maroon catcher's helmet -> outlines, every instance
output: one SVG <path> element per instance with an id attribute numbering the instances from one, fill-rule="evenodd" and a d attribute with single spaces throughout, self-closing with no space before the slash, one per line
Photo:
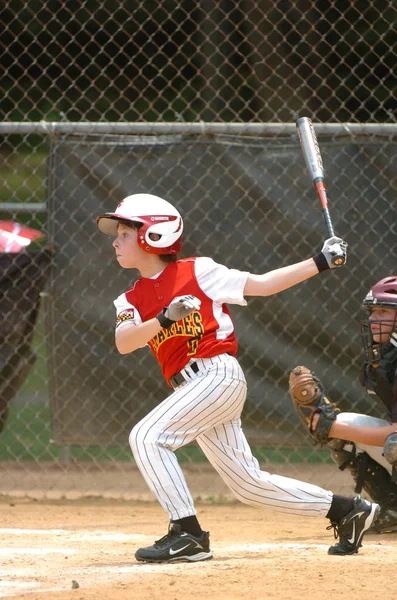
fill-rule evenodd
<path id="1" fill-rule="evenodd" d="M 396 311 L 391 328 L 391 321 L 381 320 L 377 321 L 380 327 L 380 333 L 388 331 L 389 335 L 388 342 L 381 344 L 375 344 L 370 325 L 371 321 L 367 320 L 361 322 L 361 334 L 367 361 L 371 363 L 378 362 L 391 345 L 397 347 L 397 276 L 389 276 L 378 281 L 369 291 L 365 297 L 362 304 L 363 308 L 369 311 L 376 307 L 394 308 Z"/>

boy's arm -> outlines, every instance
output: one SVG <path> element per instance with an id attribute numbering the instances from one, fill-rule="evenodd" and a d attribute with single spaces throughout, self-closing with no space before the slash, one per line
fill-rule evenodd
<path id="1" fill-rule="evenodd" d="M 333 264 L 332 260 L 335 255 L 346 255 L 347 244 L 340 238 L 334 237 L 325 241 L 321 252 L 314 257 L 298 263 L 277 269 L 261 275 L 250 274 L 244 288 L 244 296 L 269 296 L 278 293 L 304 281 L 325 270 L 339 267 Z"/>
<path id="2" fill-rule="evenodd" d="M 159 333 L 162 328 L 157 318 L 154 318 L 138 325 L 132 324 L 126 324 L 116 330 L 115 337 L 115 341 L 116 347 L 120 354 L 127 354 L 145 346 L 149 340 Z"/>
<path id="3" fill-rule="evenodd" d="M 287 289 L 314 276 L 319 273 L 318 267 L 316 266 L 313 257 L 302 262 L 275 270 L 269 272 L 261 275 L 249 274 L 244 290 L 244 296 L 269 296 Z"/>

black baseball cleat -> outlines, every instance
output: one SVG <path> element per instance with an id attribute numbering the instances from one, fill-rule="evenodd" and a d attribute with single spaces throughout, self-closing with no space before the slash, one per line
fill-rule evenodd
<path id="1" fill-rule="evenodd" d="M 379 514 L 376 520 L 372 525 L 368 533 L 393 533 L 397 532 L 397 511 L 389 509 L 381 508 Z"/>
<path id="2" fill-rule="evenodd" d="M 332 523 L 330 527 L 334 526 L 335 538 L 339 537 L 339 542 L 328 549 L 328 554 L 333 555 L 349 555 L 357 553 L 362 544 L 361 543 L 365 532 L 369 529 L 376 519 L 379 513 L 380 508 L 378 504 L 369 502 L 358 496 L 353 499 L 354 507 L 339 523 Z"/>
<path id="3" fill-rule="evenodd" d="M 134 557 L 139 561 L 154 563 L 158 563 L 182 561 L 194 562 L 211 559 L 213 555 L 210 550 L 209 539 L 209 532 L 203 532 L 200 537 L 196 537 L 188 533 L 182 531 L 180 525 L 175 523 L 170 523 L 169 530 L 166 535 L 151 546 L 138 549 Z"/>

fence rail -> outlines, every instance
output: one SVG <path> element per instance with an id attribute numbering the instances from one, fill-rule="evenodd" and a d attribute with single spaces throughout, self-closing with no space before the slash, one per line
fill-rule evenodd
<path id="1" fill-rule="evenodd" d="M 267 123 L 203 122 L 115 122 L 54 122 L 40 121 L 38 122 L 0 122 L 0 134 L 17 134 L 21 135 L 34 134 L 54 135 L 71 134 L 117 134 L 140 135 L 193 134 L 202 136 L 219 134 L 234 135 L 273 136 L 290 136 L 296 134 L 296 123 Z M 313 122 L 318 135 L 346 136 L 375 135 L 383 136 L 397 135 L 397 123 L 321 123 Z"/>

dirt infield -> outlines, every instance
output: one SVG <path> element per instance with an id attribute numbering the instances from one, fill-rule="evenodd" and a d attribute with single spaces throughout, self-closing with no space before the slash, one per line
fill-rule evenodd
<path id="1" fill-rule="evenodd" d="M 280 517 L 271 512 L 258 510 L 238 503 L 220 504 L 198 503 L 198 511 L 202 525 L 210 530 L 214 560 L 195 564 L 179 563 L 167 565 L 148 565 L 135 562 L 134 552 L 137 547 L 150 544 L 166 532 L 167 516 L 156 503 L 93 499 L 48 501 L 4 497 L 0 499 L 1 520 L 0 535 L 1 542 L 0 597 L 32 600 L 141 599 L 186 600 L 198 598 L 224 600 L 247 598 L 254 600 L 262 598 L 320 600 L 347 597 L 351 600 L 397 600 L 397 591 L 392 577 L 397 549 L 397 535 L 367 535 L 359 555 L 347 557 L 332 557 L 327 555 L 327 547 L 334 542 L 332 532 L 326 530 L 327 520 L 320 518 L 306 519 Z"/>
<path id="2" fill-rule="evenodd" d="M 137 501 L 153 501 L 154 498 L 138 469 L 134 464 L 115 464 L 72 463 L 61 466 L 55 463 L 36 464 L 30 463 L 0 462 L 0 494 L 16 497 L 29 497 L 35 499 L 80 499 L 84 497 L 96 497 Z M 334 464 L 307 464 L 303 463 L 281 464 L 265 463 L 261 465 L 262 470 L 318 485 L 339 494 L 352 495 L 354 482 L 348 472 L 338 470 Z M 233 499 L 231 492 L 210 464 L 206 463 L 182 464 L 183 471 L 194 500 L 226 501 Z"/>

